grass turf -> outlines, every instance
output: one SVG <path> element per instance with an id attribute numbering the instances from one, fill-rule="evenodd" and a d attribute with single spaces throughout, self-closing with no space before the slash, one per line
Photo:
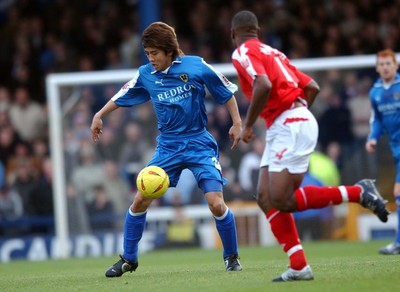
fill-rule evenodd
<path id="1" fill-rule="evenodd" d="M 158 250 L 140 255 L 137 272 L 124 274 L 121 278 L 106 278 L 103 273 L 112 264 L 118 260 L 117 256 L 113 257 L 55 260 L 40 262 L 16 261 L 0 265 L 0 291 L 148 291 L 291 291 L 295 290 L 306 291 L 397 291 L 400 286 L 400 256 L 385 256 L 377 254 L 377 249 L 388 242 L 381 241 L 361 242 L 346 242 L 329 241 L 325 242 L 313 242 L 303 244 L 309 263 L 313 269 L 315 280 L 311 281 L 280 283 L 274 283 L 270 281 L 287 269 L 288 259 L 278 246 L 270 247 L 240 247 L 240 254 L 243 271 L 226 273 L 220 250 L 207 251 L 198 249 Z"/>

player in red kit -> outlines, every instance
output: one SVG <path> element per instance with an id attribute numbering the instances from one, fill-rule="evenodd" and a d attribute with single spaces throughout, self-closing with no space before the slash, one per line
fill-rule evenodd
<path id="1" fill-rule="evenodd" d="M 251 142 L 255 136 L 252 129 L 254 124 L 259 116 L 265 120 L 266 126 L 266 146 L 261 160 L 257 196 L 257 203 L 265 214 L 274 235 L 289 259 L 290 263 L 290 268 L 272 281 L 276 282 L 302 280 L 310 280 L 314 278 L 311 268 L 307 263 L 306 259 L 291 212 L 322 208 L 332 204 L 336 205 L 345 202 L 351 202 L 358 203 L 375 213 L 382 222 L 387 222 L 389 213 L 385 206 L 385 202 L 380 195 L 371 179 L 364 179 L 351 186 L 326 187 L 308 186 L 299 188 L 308 167 L 310 155 L 314 150 L 318 140 L 318 123 L 309 109 L 319 91 L 319 86 L 312 78 L 294 67 L 283 53 L 261 42 L 258 37 L 259 29 L 257 17 L 251 11 L 240 11 L 232 19 L 231 37 L 236 48 L 232 55 L 232 62 L 237 71 L 241 88 L 250 101 L 241 136 L 242 140 L 247 143 Z"/>

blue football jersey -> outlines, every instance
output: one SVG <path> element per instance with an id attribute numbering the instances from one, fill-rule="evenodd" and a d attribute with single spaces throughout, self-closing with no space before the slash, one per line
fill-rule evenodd
<path id="1" fill-rule="evenodd" d="M 389 137 L 389 143 L 394 158 L 397 171 L 395 181 L 400 184 L 400 74 L 396 74 L 394 82 L 388 86 L 384 85 L 381 78 L 379 78 L 370 91 L 370 98 L 372 106 L 371 127 L 371 131 L 368 139 L 373 139 L 378 140 L 385 132 Z"/>
<path id="2" fill-rule="evenodd" d="M 370 122 L 371 126 L 371 131 L 368 138 L 379 140 L 384 133 L 388 134 L 391 143 L 396 141 L 400 146 L 400 74 L 396 74 L 394 82 L 389 86 L 384 86 L 381 77 L 377 80 L 369 92 L 372 108 L 372 114 Z"/>
<path id="3" fill-rule="evenodd" d="M 201 57 L 193 56 L 183 56 L 175 59 L 170 67 L 163 71 L 155 71 L 152 65 L 149 63 L 140 67 L 133 79 L 126 83 L 112 99 L 118 106 L 125 107 L 143 103 L 151 100 L 153 104 L 158 122 L 158 128 L 163 135 L 175 135 L 187 133 L 195 133 L 205 129 L 207 122 L 207 116 L 205 103 L 206 89 L 207 88 L 217 103 L 222 104 L 226 103 L 238 89 L 236 85 L 230 82 L 226 77 L 204 61 Z"/>

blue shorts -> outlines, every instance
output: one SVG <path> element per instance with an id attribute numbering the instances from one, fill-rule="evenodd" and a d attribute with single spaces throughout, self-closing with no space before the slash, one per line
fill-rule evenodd
<path id="1" fill-rule="evenodd" d="M 226 179 L 222 177 L 222 171 L 219 162 L 219 149 L 215 139 L 207 130 L 195 134 L 174 136 L 166 136 L 162 134 L 157 137 L 157 145 L 153 156 L 147 165 L 155 165 L 161 167 L 168 173 L 170 180 L 170 187 L 176 187 L 182 170 L 186 168 L 191 170 L 200 188 L 204 190 L 204 181 L 200 184 L 201 180 L 212 180 L 220 183 L 212 183 L 213 189 L 207 188 L 208 191 L 222 191 L 222 185 L 226 185 Z"/>

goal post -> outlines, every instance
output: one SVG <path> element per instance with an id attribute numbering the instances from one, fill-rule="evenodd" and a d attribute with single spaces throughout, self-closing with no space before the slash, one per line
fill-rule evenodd
<path id="1" fill-rule="evenodd" d="M 75 86 L 114 83 L 123 83 L 128 81 L 133 78 L 137 69 L 127 70 L 123 70 L 96 71 L 88 72 L 66 73 L 55 73 L 49 74 L 46 78 L 46 89 L 49 118 L 49 129 L 51 157 L 53 166 L 53 190 L 55 222 L 55 234 L 58 245 L 60 258 L 65 258 L 69 257 L 68 246 L 69 235 L 66 193 L 66 181 L 63 150 L 63 115 L 60 91 L 61 86 Z M 292 60 L 292 63 L 300 69 L 306 72 L 317 71 L 324 71 L 332 69 L 348 69 L 371 68 L 375 67 L 376 55 L 360 55 L 358 56 L 347 56 L 323 58 L 300 59 Z M 226 76 L 235 76 L 236 72 L 231 64 L 226 63 L 224 64 L 213 64 L 214 67 Z M 396 55 L 398 59 L 400 55 Z"/>

